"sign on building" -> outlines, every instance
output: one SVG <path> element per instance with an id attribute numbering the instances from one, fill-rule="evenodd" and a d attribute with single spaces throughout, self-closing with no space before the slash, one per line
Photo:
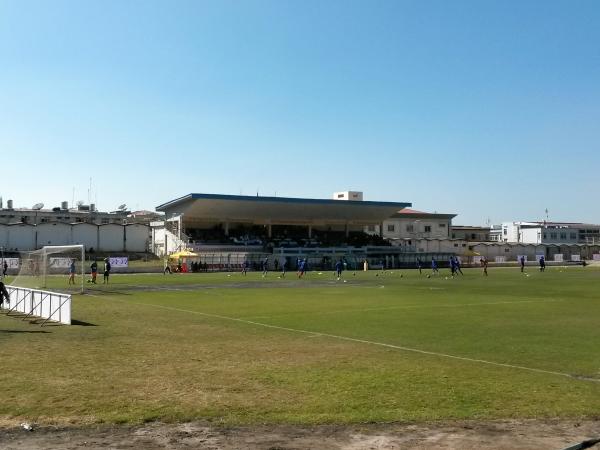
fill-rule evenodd
<path id="1" fill-rule="evenodd" d="M 554 257 L 554 261 L 557 262 L 563 262 L 563 254 L 555 254 Z"/>

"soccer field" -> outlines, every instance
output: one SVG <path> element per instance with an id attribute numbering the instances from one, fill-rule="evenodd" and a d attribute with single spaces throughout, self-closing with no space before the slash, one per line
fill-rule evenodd
<path id="1" fill-rule="evenodd" d="M 574 417 L 597 417 L 600 405 L 600 269 L 551 267 L 543 274 L 531 268 L 525 275 L 517 269 L 491 269 L 489 278 L 474 268 L 453 280 L 444 269 L 441 276 L 428 278 L 413 271 L 343 273 L 345 281 L 336 281 L 331 272 L 311 272 L 301 281 L 291 272 L 282 280 L 273 272 L 263 279 L 259 273 L 146 275 L 112 275 L 110 285 L 87 286 L 87 294 L 73 296 L 73 326 L 42 326 L 0 315 L 0 383 L 3 393 L 0 416 L 6 424 L 29 420 L 45 423 L 142 422 L 152 420 L 176 421 L 206 419 L 225 424 L 288 423 L 300 424 L 467 419 Z M 67 277 L 53 277 L 51 289 L 66 290 Z"/>

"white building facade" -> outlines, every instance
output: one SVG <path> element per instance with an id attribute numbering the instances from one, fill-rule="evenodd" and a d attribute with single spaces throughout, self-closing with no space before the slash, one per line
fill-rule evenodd
<path id="1" fill-rule="evenodd" d="M 499 235 L 499 242 L 537 244 L 600 244 L 600 225 L 578 223 L 556 222 L 506 222 L 502 223 L 501 229 Z"/>
<path id="2" fill-rule="evenodd" d="M 445 239 L 449 238 L 452 220 L 457 215 L 451 214 L 428 213 L 407 208 L 403 208 L 388 219 L 384 220 L 382 224 L 369 226 L 364 231 L 369 234 L 379 234 L 384 238 L 397 243 L 422 239 L 430 238 L 441 239 Z M 408 242 L 409 246 L 413 242 Z"/>

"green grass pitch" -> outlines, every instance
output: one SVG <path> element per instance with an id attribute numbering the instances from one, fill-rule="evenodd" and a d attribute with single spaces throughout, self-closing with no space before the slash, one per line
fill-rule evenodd
<path id="1" fill-rule="evenodd" d="M 8 423 L 30 420 L 46 423 L 135 423 L 153 420 L 178 421 L 204 419 L 224 424 L 283 423 L 305 424 L 468 419 L 572 417 L 597 417 L 600 410 L 600 270 L 593 268 L 549 268 L 543 274 L 531 268 L 524 275 L 517 269 L 490 269 L 490 277 L 483 277 L 479 269 L 471 269 L 453 280 L 444 269 L 441 276 L 428 278 L 413 271 L 343 273 L 346 281 L 336 281 L 331 272 L 311 272 L 301 281 L 291 272 L 282 280 L 273 271 L 264 279 L 259 273 L 144 275 L 112 275 L 110 285 L 86 286 L 86 295 L 73 295 L 73 326 L 40 326 L 12 317 L 0 316 L 0 385 L 2 389 L 0 420 Z M 52 277 L 50 288 L 66 290 L 67 277 Z"/>

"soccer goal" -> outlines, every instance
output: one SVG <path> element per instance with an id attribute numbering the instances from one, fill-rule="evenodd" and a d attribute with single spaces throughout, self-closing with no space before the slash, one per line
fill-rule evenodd
<path id="1" fill-rule="evenodd" d="M 15 286 L 39 289 L 45 289 L 55 287 L 65 288 L 64 287 L 80 289 L 83 294 L 84 289 L 85 267 L 85 245 L 67 245 L 65 246 L 45 246 L 38 250 L 20 252 L 19 269 L 17 276 L 10 284 Z"/>

